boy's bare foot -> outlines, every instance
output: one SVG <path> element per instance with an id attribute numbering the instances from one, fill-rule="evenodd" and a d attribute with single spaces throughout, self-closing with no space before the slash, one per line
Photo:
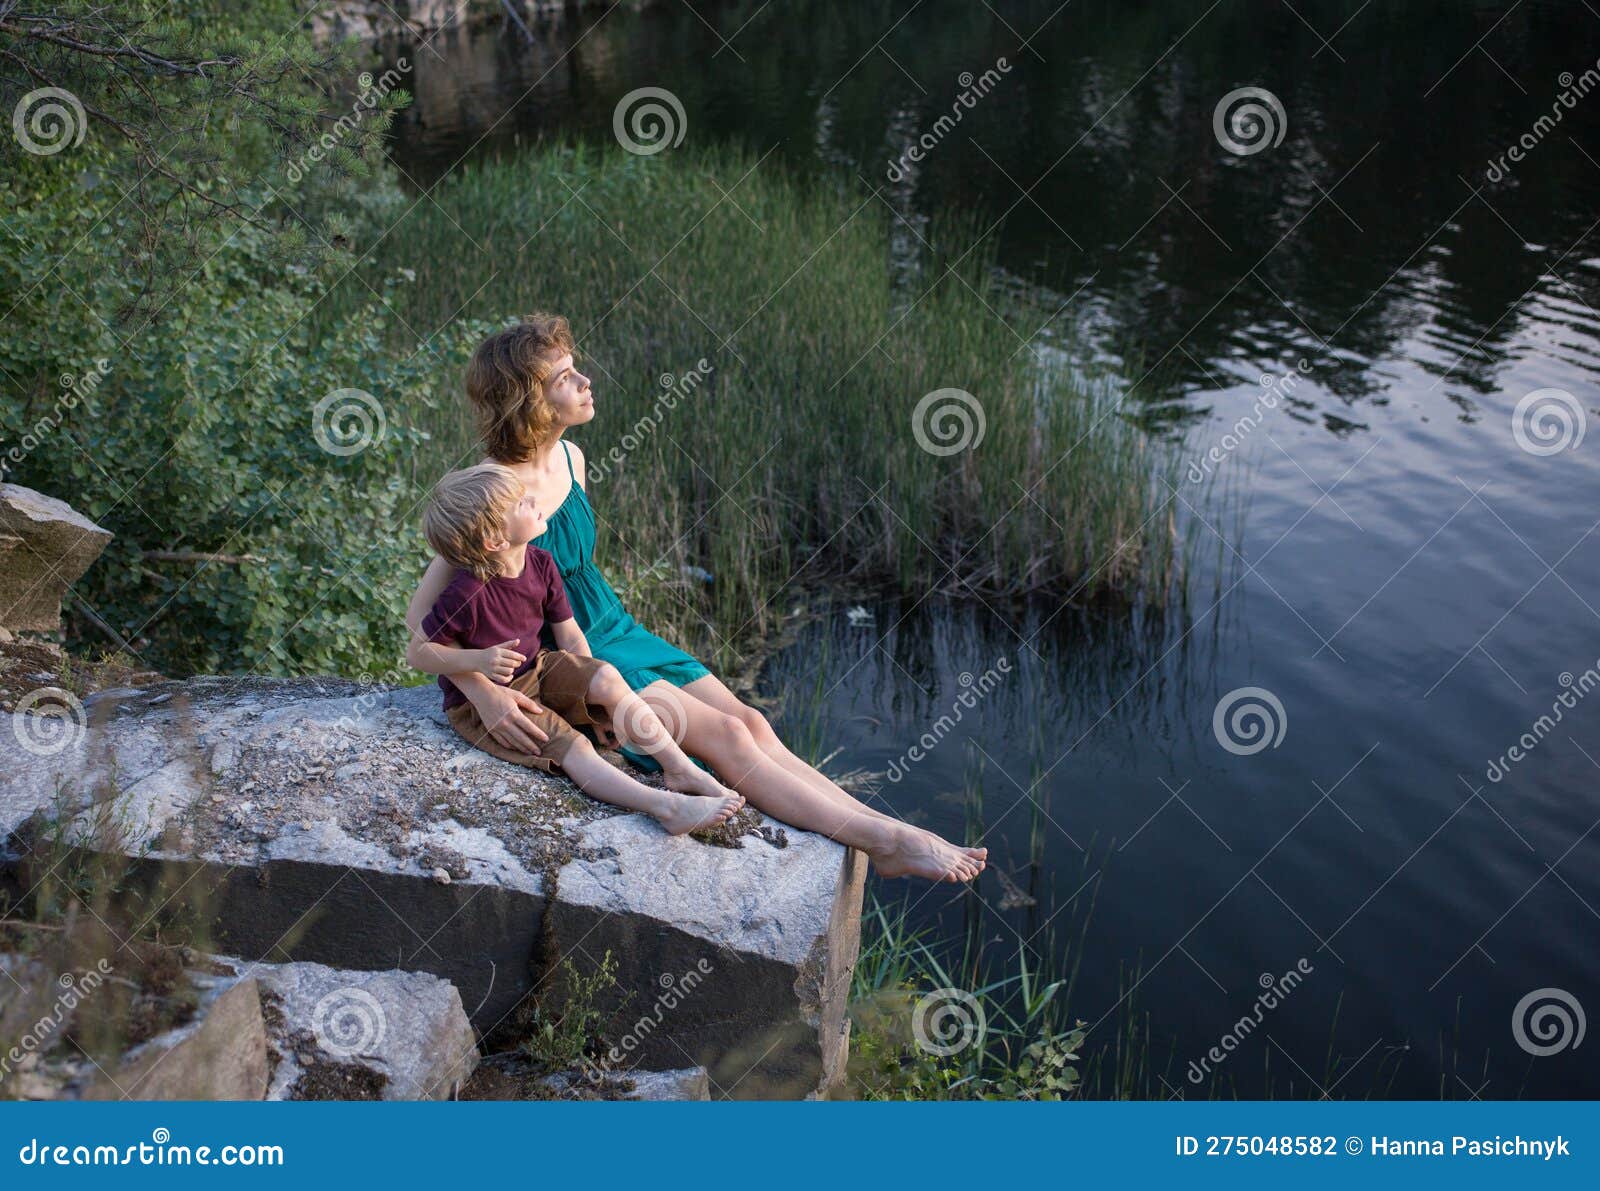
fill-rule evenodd
<path id="1" fill-rule="evenodd" d="M 691 764 L 686 770 L 677 771 L 664 769 L 663 776 L 664 783 L 669 789 L 686 794 L 705 797 L 720 797 L 737 796 L 734 791 L 724 786 L 710 773 Z"/>
<path id="2" fill-rule="evenodd" d="M 898 833 L 890 847 L 871 856 L 880 875 L 886 878 L 913 876 L 936 881 L 962 882 L 974 879 L 985 867 L 987 850 L 982 848 L 965 848 L 957 846 L 930 832 L 908 826 Z"/>
<path id="3" fill-rule="evenodd" d="M 666 808 L 654 815 L 670 835 L 681 835 L 726 821 L 744 805 L 745 799 L 737 794 L 728 793 L 724 795 L 700 797 L 683 794 L 675 795 Z"/>

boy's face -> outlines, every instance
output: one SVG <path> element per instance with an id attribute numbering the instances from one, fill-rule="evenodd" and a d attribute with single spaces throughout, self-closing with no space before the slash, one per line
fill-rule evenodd
<path id="1" fill-rule="evenodd" d="M 535 506 L 532 497 L 525 492 L 522 497 L 507 514 L 502 530 L 507 548 L 523 546 L 544 533 L 547 527 L 546 519 Z"/>

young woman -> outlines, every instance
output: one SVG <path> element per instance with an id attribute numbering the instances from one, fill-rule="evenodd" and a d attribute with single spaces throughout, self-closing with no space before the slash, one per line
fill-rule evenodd
<path id="1" fill-rule="evenodd" d="M 537 313 L 488 338 L 475 352 L 466 377 L 467 393 L 480 422 L 487 459 L 515 471 L 549 525 L 539 545 L 553 554 L 578 623 L 595 657 L 612 664 L 672 730 L 684 751 L 710 765 L 723 780 L 769 816 L 866 852 L 881 875 L 964 882 L 977 876 L 986 863 L 986 848 L 965 848 L 866 806 L 784 747 L 763 714 L 744 703 L 694 658 L 645 630 L 629 616 L 593 561 L 597 522 L 585 490 L 583 453 L 564 440 L 565 431 L 595 418 L 591 381 L 575 368 L 573 338 L 565 318 Z M 413 660 L 434 673 L 446 672 L 465 693 L 494 738 L 508 748 L 535 753 L 543 735 L 527 716 L 539 706 L 503 683 L 539 643 L 530 640 L 482 650 L 436 649 Z M 411 601 L 406 618 L 415 640 L 425 615 L 451 577 L 452 567 L 436 556 Z"/>

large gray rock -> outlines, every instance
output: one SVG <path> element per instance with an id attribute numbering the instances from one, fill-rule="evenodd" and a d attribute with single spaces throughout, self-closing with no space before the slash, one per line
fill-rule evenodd
<path id="1" fill-rule="evenodd" d="M 247 976 L 219 978 L 190 973 L 195 1001 L 193 1016 L 180 1027 L 164 1031 L 125 1052 L 115 1061 L 93 1061 L 66 1044 L 58 1029 L 46 1028 L 58 1018 L 65 1024 L 75 1012 L 80 1020 L 95 1011 L 93 976 L 71 982 L 75 1004 L 70 1012 L 62 1013 L 62 995 L 68 978 L 54 979 L 35 962 L 19 964 L 12 958 L 9 986 L 0 997 L 0 1021 L 5 1023 L 8 1038 L 32 1037 L 25 1058 L 0 1085 L 8 1095 L 26 1099 L 121 1100 L 260 1100 L 268 1087 L 267 1048 L 257 981 Z M 42 1013 L 39 1000 L 55 998 Z"/>
<path id="2" fill-rule="evenodd" d="M 175 906 L 203 903 L 215 949 L 270 963 L 308 961 L 345 969 L 425 971 L 455 984 L 474 1026 L 486 1033 L 507 1023 L 530 990 L 561 999 L 551 975 L 560 959 L 592 971 L 609 952 L 617 966 L 615 990 L 603 999 L 613 1036 L 633 1040 L 624 1065 L 708 1066 L 718 1096 L 798 1096 L 824 1089 L 842 1076 L 847 1034 L 845 1002 L 857 949 L 864 864 L 834 842 L 767 821 L 731 849 L 667 835 L 651 821 L 584 799 L 567 781 L 506 764 L 469 748 L 444 723 L 434 688 L 385 689 L 306 681 L 200 679 L 109 694 L 90 703 L 83 727 L 57 753 L 19 755 L 0 803 L 0 833 L 38 812 L 73 807 L 65 835 L 79 846 L 122 855 Z"/>
<path id="3" fill-rule="evenodd" d="M 60 603 L 67 590 L 100 554 L 113 535 L 57 499 L 15 484 L 4 483 L 0 485 L 0 626 L 14 630 L 52 631 L 61 628 Z"/>
<path id="4" fill-rule="evenodd" d="M 250 964 L 225 960 L 260 985 L 267 1025 L 267 1043 L 276 1063 L 267 1100 L 359 1097 L 388 1100 L 447 1099 L 472 1072 L 478 1059 L 475 1035 L 456 989 L 444 980 L 418 971 L 355 972 L 312 963 Z"/>

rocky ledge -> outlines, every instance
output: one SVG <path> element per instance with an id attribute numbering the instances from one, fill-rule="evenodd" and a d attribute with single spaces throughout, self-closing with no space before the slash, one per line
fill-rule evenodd
<path id="1" fill-rule="evenodd" d="M 653 821 L 592 802 L 565 781 L 504 763 L 468 747 L 444 724 L 435 688 L 382 689 L 331 681 L 204 678 L 101 693 L 86 702 L 13 714 L 8 778 L 0 786 L 0 841 L 12 837 L 11 876 L 21 881 L 58 846 L 125 857 L 135 880 L 148 885 L 158 914 L 199 913 L 212 946 L 251 965 L 321 965 L 363 972 L 427 972 L 451 984 L 479 1036 L 504 1028 L 532 1001 L 553 1009 L 567 993 L 556 971 L 592 974 L 610 959 L 616 981 L 597 995 L 620 1068 L 706 1068 L 714 1096 L 787 1097 L 824 1092 L 842 1076 L 847 1042 L 846 995 L 858 948 L 864 858 L 831 841 L 741 812 L 742 829 L 714 842 L 666 835 Z"/>

